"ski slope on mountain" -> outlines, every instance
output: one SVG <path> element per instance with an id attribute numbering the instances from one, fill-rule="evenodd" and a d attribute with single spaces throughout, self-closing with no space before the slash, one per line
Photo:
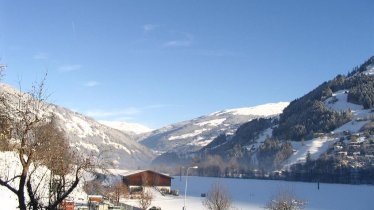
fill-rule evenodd
<path id="1" fill-rule="evenodd" d="M 371 120 L 371 115 L 372 113 L 370 109 L 364 109 L 363 106 L 351 103 L 347 101 L 348 90 L 341 90 L 332 94 L 332 97 L 325 100 L 325 106 L 333 110 L 341 112 L 342 111 L 351 111 L 353 119 L 340 127 L 336 128 L 331 134 L 339 135 L 344 132 L 359 133 L 363 126 L 372 121 Z M 292 145 L 295 151 L 291 157 L 285 162 L 284 169 L 289 168 L 292 164 L 305 162 L 308 152 L 310 153 L 312 159 L 318 159 L 320 155 L 326 152 L 335 142 L 339 140 L 338 136 L 330 135 L 325 135 L 325 136 L 302 142 L 292 142 Z"/>
<path id="2" fill-rule="evenodd" d="M 333 131 L 335 133 L 340 133 L 346 131 L 353 132 L 351 133 L 356 133 L 360 131 L 360 130 L 363 126 L 371 121 L 371 117 L 372 111 L 369 109 L 364 109 L 364 107 L 360 105 L 355 104 L 348 102 L 347 98 L 348 96 L 348 90 L 343 90 L 333 93 L 332 97 L 328 98 L 325 102 L 325 104 L 327 107 L 336 111 L 348 111 L 350 110 L 353 116 L 353 119 L 349 122 L 338 128 Z"/>

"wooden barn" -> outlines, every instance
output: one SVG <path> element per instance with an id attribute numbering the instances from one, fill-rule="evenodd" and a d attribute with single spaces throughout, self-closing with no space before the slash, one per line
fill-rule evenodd
<path id="1" fill-rule="evenodd" d="M 170 191 L 171 185 L 171 181 L 172 177 L 167 175 L 150 170 L 139 170 L 135 171 L 131 171 L 126 173 L 120 174 L 125 185 L 129 187 L 130 191 L 133 188 L 138 188 L 144 186 L 149 186 L 156 187 L 161 190 L 165 190 Z"/>

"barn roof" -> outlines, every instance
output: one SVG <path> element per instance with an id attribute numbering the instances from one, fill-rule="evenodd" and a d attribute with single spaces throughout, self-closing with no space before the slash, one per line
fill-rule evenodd
<path id="1" fill-rule="evenodd" d="M 161 173 L 151 170 L 131 170 L 127 171 L 121 170 L 122 171 L 117 171 L 116 175 L 120 175 L 124 177 L 130 176 L 133 175 L 144 172 L 149 171 L 153 173 L 158 174 L 162 176 L 167 177 L 172 179 L 174 178 L 169 175 Z"/>

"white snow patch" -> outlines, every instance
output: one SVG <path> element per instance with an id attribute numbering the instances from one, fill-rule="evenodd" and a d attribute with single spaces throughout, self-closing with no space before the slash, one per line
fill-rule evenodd
<path id="1" fill-rule="evenodd" d="M 213 141 L 213 139 L 210 139 L 206 140 L 197 142 L 197 146 L 198 145 L 202 147 L 206 146 L 207 145 L 211 142 Z"/>
<path id="2" fill-rule="evenodd" d="M 18 204 L 18 200 L 17 197 L 6 188 L 2 186 L 0 186 L 0 198 L 1 208 L 4 209 L 10 210 L 15 209 L 13 210 L 17 209 Z"/>
<path id="3" fill-rule="evenodd" d="M 266 138 L 271 137 L 272 135 L 272 133 L 273 129 L 271 128 L 269 128 L 267 129 L 261 133 L 261 134 L 257 140 L 258 143 L 262 143 L 265 142 Z"/>
<path id="4" fill-rule="evenodd" d="M 128 148 L 120 144 L 113 142 L 108 142 L 104 144 L 110 145 L 117 149 L 121 149 L 126 151 L 130 156 L 132 153 Z"/>
<path id="5" fill-rule="evenodd" d="M 308 152 L 310 152 L 312 160 L 313 159 L 317 159 L 322 154 L 326 152 L 330 146 L 334 144 L 338 139 L 339 138 L 320 137 L 322 138 L 316 138 L 308 141 L 300 142 L 291 142 L 293 147 L 296 151 L 287 161 L 286 159 L 286 164 L 284 165 L 284 169 L 286 169 L 292 165 L 298 163 L 302 163 L 306 161 L 306 157 Z"/>
<path id="6" fill-rule="evenodd" d="M 358 110 L 362 110 L 363 108 L 363 106 L 347 102 L 348 90 L 342 90 L 335 93 L 333 93 L 332 97 L 329 98 L 325 100 L 325 104 L 327 107 L 336 111 L 347 111 L 350 109 L 351 109 L 353 113 Z"/>
<path id="7" fill-rule="evenodd" d="M 363 106 L 347 102 L 347 98 L 348 94 L 348 90 L 342 90 L 337 92 L 333 93 L 333 96 L 325 100 L 325 104 L 327 107 L 336 111 L 346 111 L 351 110 L 353 116 L 353 120 L 345 124 L 338 128 L 333 131 L 334 133 L 338 133 L 346 131 L 352 132 L 354 133 L 359 132 L 362 127 L 366 124 L 370 122 L 370 119 L 371 111 L 363 108 Z"/>
<path id="8" fill-rule="evenodd" d="M 188 145 L 196 146 L 200 146 L 203 147 L 207 145 L 215 139 L 215 137 L 209 138 L 211 139 L 206 139 L 200 136 L 198 138 L 193 140 L 192 142 L 188 143 Z"/>
<path id="9" fill-rule="evenodd" d="M 277 103 L 271 103 L 257 106 L 253 107 L 245 108 L 232 109 L 226 110 L 220 114 L 227 113 L 231 113 L 235 115 L 249 115 L 264 116 L 268 116 L 277 115 L 283 112 L 283 109 L 289 105 L 289 103 L 287 102 L 281 102 Z"/>
<path id="10" fill-rule="evenodd" d="M 76 116 L 72 116 L 71 119 L 71 121 L 63 120 L 68 122 L 65 123 L 66 128 L 68 131 L 69 132 L 74 133 L 81 138 L 85 138 L 85 137 L 94 135 L 93 129 L 91 128 L 90 124 L 85 121 L 82 119 Z M 58 116 L 61 117 L 61 115 Z M 64 119 L 63 117 L 62 119 Z"/>
<path id="11" fill-rule="evenodd" d="M 77 142 L 72 145 L 75 147 L 82 147 L 86 149 L 96 151 L 98 154 L 100 150 L 99 149 L 97 145 L 87 143 L 80 141 L 81 142 Z"/>
<path id="12" fill-rule="evenodd" d="M 226 119 L 227 118 L 223 118 L 221 119 L 216 119 L 203 122 L 197 123 L 196 124 L 196 125 L 201 126 L 209 125 L 212 126 L 217 126 L 223 123 Z"/>
<path id="13" fill-rule="evenodd" d="M 340 133 L 346 131 L 348 131 L 352 133 L 356 133 L 360 131 L 363 126 L 370 122 L 369 120 L 361 121 L 357 121 L 353 120 L 349 122 L 334 130 L 333 132 L 336 133 Z"/>
<path id="14" fill-rule="evenodd" d="M 363 72 L 365 75 L 374 75 L 374 65 L 372 64 L 368 66 L 367 65 L 367 70 Z"/>
<path id="15" fill-rule="evenodd" d="M 269 128 L 267 129 L 261 133 L 258 139 L 257 139 L 255 144 L 251 145 L 250 144 L 247 148 L 247 150 L 250 150 L 252 148 L 256 149 L 265 142 L 266 138 L 271 137 L 272 135 L 273 128 Z"/>
<path id="16" fill-rule="evenodd" d="M 154 130 L 143 125 L 136 123 L 131 123 L 120 121 L 99 121 L 100 123 L 115 129 L 126 132 L 132 132 L 136 134 L 140 134 L 150 132 Z"/>
<path id="17" fill-rule="evenodd" d="M 193 133 L 189 133 L 178 136 L 172 136 L 167 139 L 170 141 L 179 139 L 183 139 L 196 136 L 204 132 L 205 131 L 206 131 L 208 130 L 204 128 L 202 129 L 201 129 L 193 131 Z"/>

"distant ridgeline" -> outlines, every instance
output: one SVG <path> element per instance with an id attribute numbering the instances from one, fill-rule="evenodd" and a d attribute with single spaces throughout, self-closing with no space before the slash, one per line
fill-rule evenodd
<path id="1" fill-rule="evenodd" d="M 268 177 L 269 172 L 276 170 L 286 170 L 285 166 L 296 151 L 293 145 L 296 141 L 303 146 L 305 142 L 321 137 L 332 139 L 331 144 L 327 150 L 322 152 L 322 156 L 312 159 L 309 152 L 305 160 L 287 168 L 287 172 L 277 173 L 279 178 L 296 180 L 350 183 L 374 183 L 374 124 L 374 115 L 373 111 L 374 105 L 374 56 L 346 75 L 338 75 L 332 80 L 325 82 L 305 95 L 291 102 L 279 117 L 274 117 L 255 119 L 240 126 L 233 136 L 222 134 L 200 150 L 189 154 L 165 153 L 154 160 L 154 164 L 161 165 L 165 163 L 169 165 L 173 163 L 177 165 L 196 164 L 200 166 L 196 173 L 203 176 Z M 367 116 L 361 129 L 355 133 L 347 132 L 336 134 L 332 131 L 350 122 L 353 126 L 359 119 L 350 108 L 340 110 L 332 109 L 326 105 L 326 100 L 332 100 L 331 104 L 336 102 L 335 94 L 340 91 L 346 95 L 346 103 L 351 103 L 357 105 L 362 105 L 369 117 Z M 180 173 L 177 169 L 174 173 Z"/>

